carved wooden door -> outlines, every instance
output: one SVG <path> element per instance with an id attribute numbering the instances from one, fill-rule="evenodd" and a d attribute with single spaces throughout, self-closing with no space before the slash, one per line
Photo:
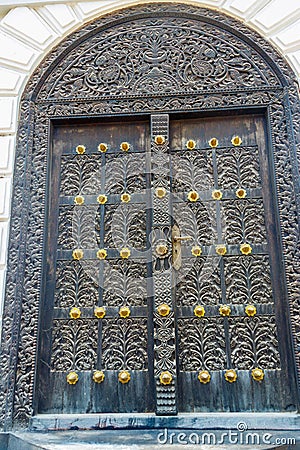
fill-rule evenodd
<path id="1" fill-rule="evenodd" d="M 170 118 L 167 113 L 133 121 L 60 124 L 53 128 L 52 160 L 49 175 L 49 207 L 46 287 L 42 321 L 38 411 L 42 413 L 131 412 L 155 412 L 159 414 L 175 414 L 179 411 L 262 411 L 287 410 L 292 403 L 294 384 L 285 382 L 289 378 L 290 346 L 282 302 L 282 284 L 278 254 L 276 210 L 272 181 L 272 162 L 267 153 L 264 118 L 259 116 L 200 118 Z"/>

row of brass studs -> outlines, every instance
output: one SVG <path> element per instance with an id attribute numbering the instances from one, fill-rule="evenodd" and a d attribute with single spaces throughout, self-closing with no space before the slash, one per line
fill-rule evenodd
<path id="1" fill-rule="evenodd" d="M 104 318 L 106 314 L 106 308 L 104 307 L 95 307 L 94 312 L 95 317 L 99 318 L 100 319 Z M 81 316 L 81 312 L 80 308 L 76 307 L 72 307 L 70 310 L 69 314 L 72 319 L 79 319 Z M 131 312 L 129 307 L 123 306 L 119 309 L 119 315 L 121 318 L 125 318 L 129 317 Z"/>
<path id="2" fill-rule="evenodd" d="M 128 152 L 130 148 L 130 144 L 127 142 L 122 142 L 120 145 L 120 150 L 125 151 L 123 152 Z M 100 143 L 98 146 L 98 151 L 104 153 L 107 151 L 108 147 L 106 143 Z M 86 149 L 87 148 L 83 145 L 78 145 L 76 148 L 76 152 L 79 154 L 84 154 Z"/>
<path id="3" fill-rule="evenodd" d="M 158 314 L 163 317 L 170 315 L 171 310 L 170 306 L 164 303 L 159 305 L 157 309 Z M 220 305 L 219 310 L 220 315 L 224 317 L 228 317 L 231 313 L 231 309 L 229 305 Z M 101 319 L 105 317 L 106 313 L 106 307 L 95 307 L 94 312 L 95 317 Z M 194 309 L 194 315 L 200 318 L 205 316 L 205 308 L 201 305 L 196 305 Z M 123 305 L 119 310 L 119 315 L 121 318 L 125 318 L 129 317 L 131 312 L 129 307 Z M 247 316 L 252 317 L 256 315 L 257 311 L 255 305 L 247 305 L 245 308 L 245 312 Z M 81 316 L 81 310 L 77 307 L 72 307 L 69 314 L 72 319 L 79 319 Z"/>
<path id="4" fill-rule="evenodd" d="M 72 253 L 72 255 L 73 259 L 77 260 L 81 260 L 84 256 L 84 253 L 82 249 L 75 249 Z M 125 247 L 120 250 L 119 254 L 122 259 L 127 259 L 130 257 L 131 253 L 130 249 Z M 98 259 L 103 260 L 107 257 L 107 251 L 104 249 L 99 249 L 96 254 L 96 255 Z"/>
<path id="5" fill-rule="evenodd" d="M 161 244 L 156 246 L 155 250 L 158 256 L 163 257 L 168 254 L 168 246 Z M 247 243 L 240 244 L 240 250 L 241 254 L 245 255 L 249 255 L 252 253 L 252 249 L 251 245 Z M 226 245 L 221 244 L 215 246 L 215 251 L 219 256 L 223 256 L 227 253 L 227 249 Z M 84 253 L 82 249 L 75 249 L 72 253 L 72 257 L 76 260 L 80 260 L 84 257 Z M 131 253 L 130 249 L 125 247 L 120 250 L 119 254 L 122 259 L 127 259 L 130 257 Z M 191 252 L 193 256 L 197 257 L 201 256 L 202 252 L 201 247 L 197 246 L 192 246 Z M 98 259 L 102 260 L 106 259 L 107 255 L 107 250 L 103 249 L 99 249 L 96 254 Z"/>
<path id="6" fill-rule="evenodd" d="M 75 385 L 78 382 L 79 378 L 78 374 L 76 372 L 72 371 L 66 377 L 67 383 L 71 385 Z M 127 371 L 120 371 L 118 375 L 118 380 L 123 384 L 128 383 L 130 380 L 130 373 Z M 93 374 L 93 380 L 94 382 L 99 384 L 103 382 L 105 378 L 105 375 L 103 371 L 95 371 Z"/>
<path id="7" fill-rule="evenodd" d="M 191 202 L 196 202 L 200 197 L 198 192 L 193 190 L 187 194 L 187 199 Z M 167 192 L 165 188 L 160 187 L 156 189 L 155 193 L 158 198 L 164 198 Z M 215 200 L 221 200 L 223 195 L 222 191 L 218 190 L 212 190 L 212 198 Z M 83 195 L 78 195 L 74 197 L 74 203 L 79 206 L 83 205 L 85 200 Z M 241 199 L 245 198 L 247 194 L 245 189 L 240 188 L 236 190 L 236 196 Z M 122 203 L 129 203 L 131 199 L 130 194 L 126 193 L 121 194 L 120 198 Z M 107 202 L 108 198 L 105 194 L 100 194 L 97 198 L 97 202 L 102 205 Z"/>
<path id="8" fill-rule="evenodd" d="M 165 142 L 165 137 L 160 135 L 155 136 L 154 140 L 157 145 L 163 145 Z M 242 140 L 239 136 L 235 136 L 231 139 L 231 143 L 235 146 L 241 146 Z M 196 146 L 196 142 L 190 138 L 186 143 L 186 147 L 192 151 Z M 219 143 L 217 138 L 213 137 L 208 142 L 209 146 L 213 148 L 217 147 Z M 130 143 L 126 142 L 122 142 L 119 149 L 126 152 L 130 150 Z M 108 149 L 108 145 L 105 143 L 100 143 L 98 146 L 98 151 L 105 153 Z M 76 152 L 79 154 L 84 154 L 86 149 L 85 145 L 78 145 L 76 148 Z"/>
<path id="9" fill-rule="evenodd" d="M 83 196 L 82 195 L 78 195 L 74 197 L 74 202 L 75 204 L 80 206 L 83 205 L 85 200 Z M 128 203 L 130 202 L 131 198 L 130 194 L 126 193 L 123 193 L 120 197 L 122 203 Z M 97 202 L 102 205 L 106 203 L 108 199 L 106 195 L 102 194 L 100 194 L 97 198 Z"/>
<path id="10" fill-rule="evenodd" d="M 170 385 L 173 379 L 172 375 L 169 371 L 165 371 L 160 374 L 159 380 L 161 384 L 166 385 Z M 228 369 L 224 374 L 225 380 L 230 383 L 236 382 L 238 376 L 236 371 L 233 369 Z M 203 370 L 198 373 L 198 379 L 202 384 L 206 384 L 210 382 L 211 378 L 210 374 L 207 370 Z M 254 368 L 251 373 L 252 378 L 256 381 L 262 381 L 264 378 L 264 371 L 259 368 Z M 130 373 L 125 370 L 118 373 L 118 381 L 123 384 L 125 384 L 129 382 L 131 378 Z M 78 382 L 79 378 L 78 374 L 73 371 L 66 375 L 67 384 L 74 385 Z M 93 381 L 99 384 L 103 382 L 105 378 L 105 375 L 103 371 L 95 371 L 93 374 Z"/>

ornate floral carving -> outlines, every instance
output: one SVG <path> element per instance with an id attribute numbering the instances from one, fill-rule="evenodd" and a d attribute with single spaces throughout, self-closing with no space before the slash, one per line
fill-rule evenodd
<path id="1" fill-rule="evenodd" d="M 179 346 L 179 357 L 180 369 L 184 371 L 196 371 L 204 369 L 213 370 L 223 370 L 226 366 L 225 334 L 223 324 L 223 320 L 218 318 L 212 318 L 208 319 L 204 318 L 200 320 L 196 318 L 185 318 L 178 320 Z"/>
<path id="2" fill-rule="evenodd" d="M 97 356 L 97 339 L 98 333 L 97 320 L 93 319 L 88 320 L 78 319 L 76 320 L 55 320 L 53 321 L 51 366 L 51 370 L 65 372 L 73 370 L 91 370 L 96 368 Z"/>
<path id="3" fill-rule="evenodd" d="M 278 345 L 275 318 L 272 316 L 262 316 L 251 318 L 246 317 L 238 318 L 229 318 L 229 328 L 231 352 L 231 366 L 238 369 L 248 370 L 258 366 L 264 369 L 276 369 L 280 367 L 280 358 Z"/>
<path id="4" fill-rule="evenodd" d="M 126 320 L 122 319 L 103 319 L 102 340 L 102 368 L 109 370 L 119 370 L 123 369 L 136 370 L 144 370 L 148 368 L 147 345 L 147 318 L 127 318 Z"/>

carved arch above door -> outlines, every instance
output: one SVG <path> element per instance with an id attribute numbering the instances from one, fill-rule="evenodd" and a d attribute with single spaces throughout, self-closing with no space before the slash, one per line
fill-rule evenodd
<path id="1" fill-rule="evenodd" d="M 1 422 L 6 430 L 16 425 L 26 426 L 35 409 L 35 380 L 38 345 L 39 309 L 45 273 L 44 242 L 45 219 L 47 214 L 46 190 L 51 124 L 60 120 L 79 118 L 86 121 L 92 117 L 154 113 L 220 113 L 234 109 L 264 112 L 268 122 L 268 138 L 274 165 L 274 182 L 276 187 L 286 282 L 286 297 L 289 303 L 291 338 L 294 346 L 295 366 L 300 376 L 299 344 L 300 340 L 298 304 L 299 300 L 299 236 L 297 232 L 297 221 L 299 194 L 296 138 L 299 134 L 300 111 L 297 89 L 290 67 L 264 39 L 238 21 L 212 10 L 177 4 L 162 3 L 133 7 L 97 19 L 72 34 L 47 56 L 32 76 L 25 90 L 21 104 L 15 171 L 6 295 L 3 319 L 1 362 L 1 392 L 7 394 L 1 398 Z"/>

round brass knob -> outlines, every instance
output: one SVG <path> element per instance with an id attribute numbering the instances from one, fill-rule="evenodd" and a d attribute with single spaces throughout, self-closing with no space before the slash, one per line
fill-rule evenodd
<path id="1" fill-rule="evenodd" d="M 196 202 L 199 198 L 199 195 L 197 191 L 190 191 L 188 194 L 188 200 L 192 202 Z"/>
<path id="2" fill-rule="evenodd" d="M 107 251 L 104 249 L 99 249 L 97 252 L 97 258 L 101 260 L 105 259 L 107 256 Z"/>
<path id="3" fill-rule="evenodd" d="M 221 245 L 217 245 L 215 248 L 217 254 L 221 256 L 225 255 L 227 251 L 226 246 L 227 245 L 219 244 Z"/>
<path id="4" fill-rule="evenodd" d="M 103 194 L 101 194 L 97 197 L 97 201 L 98 203 L 103 205 L 104 204 L 107 202 L 107 196 Z"/>
<path id="5" fill-rule="evenodd" d="M 165 256 L 168 252 L 168 247 L 166 245 L 162 244 L 158 244 L 156 247 L 156 251 L 157 255 L 159 255 L 161 257 Z"/>
<path id="6" fill-rule="evenodd" d="M 231 369 L 226 371 L 224 376 L 225 376 L 226 381 L 230 382 L 231 383 L 235 382 L 237 378 L 237 374 L 235 370 Z"/>
<path id="7" fill-rule="evenodd" d="M 155 193 L 156 197 L 160 198 L 164 198 L 166 196 L 166 192 L 167 192 L 165 188 L 161 187 L 158 187 L 155 191 Z"/>
<path id="8" fill-rule="evenodd" d="M 160 383 L 164 385 L 168 385 L 172 382 L 172 378 L 173 380 L 171 373 L 169 371 L 165 371 L 160 374 Z"/>
<path id="9" fill-rule="evenodd" d="M 104 307 L 95 307 L 94 311 L 94 315 L 98 318 L 101 319 L 105 317 L 106 313 L 106 311 Z"/>
<path id="10" fill-rule="evenodd" d="M 76 319 L 80 318 L 81 314 L 81 312 L 79 308 L 75 307 L 71 308 L 71 309 L 69 314 L 72 319 Z"/>
<path id="11" fill-rule="evenodd" d="M 125 318 L 129 317 L 130 315 L 130 311 L 129 307 L 124 306 L 120 308 L 119 313 L 120 317 Z"/>
<path id="12" fill-rule="evenodd" d="M 249 316 L 251 317 L 255 315 L 257 311 L 255 306 L 253 305 L 247 305 L 245 309 L 245 313 Z"/>
<path id="13" fill-rule="evenodd" d="M 157 135 L 156 137 L 155 135 L 155 143 L 159 145 L 161 145 L 165 143 L 165 137 L 161 135 Z"/>
<path id="14" fill-rule="evenodd" d="M 252 246 L 251 248 L 250 244 L 245 243 L 240 245 L 240 250 L 242 254 L 247 255 L 251 254 L 252 250 Z"/>
<path id="15" fill-rule="evenodd" d="M 203 317 L 205 314 L 205 310 L 203 306 L 199 305 L 197 305 L 194 309 L 194 315 L 198 317 Z"/>
<path id="16" fill-rule="evenodd" d="M 96 383 L 102 383 L 104 380 L 105 379 L 105 375 L 103 371 L 95 371 L 93 375 L 93 381 Z"/>
<path id="17" fill-rule="evenodd" d="M 98 150 L 103 153 L 105 153 L 107 150 L 107 144 L 105 143 L 100 143 L 98 146 Z"/>
<path id="18" fill-rule="evenodd" d="M 221 305 L 219 309 L 220 315 L 225 316 L 229 316 L 231 312 L 231 310 L 229 306 L 227 305 Z"/>
<path id="19" fill-rule="evenodd" d="M 169 315 L 171 309 L 170 308 L 167 304 L 162 304 L 158 306 L 157 310 L 159 314 L 160 315 L 164 317 L 165 316 Z"/>
<path id="20" fill-rule="evenodd" d="M 130 202 L 131 198 L 130 194 L 126 193 L 123 193 L 121 196 L 121 200 L 123 203 L 127 203 Z"/>
<path id="21" fill-rule="evenodd" d="M 83 145 L 79 145 L 76 147 L 76 151 L 78 154 L 82 154 L 86 152 L 85 151 L 86 147 Z"/>
<path id="22" fill-rule="evenodd" d="M 200 371 L 198 375 L 198 378 L 201 383 L 206 384 L 210 382 L 211 376 L 208 371 L 204 370 L 202 371 Z"/>
<path id="23" fill-rule="evenodd" d="M 240 188 L 236 190 L 236 196 L 241 199 L 245 198 L 247 194 L 245 189 Z"/>
<path id="24" fill-rule="evenodd" d="M 264 377 L 264 371 L 262 369 L 258 368 L 254 368 L 251 373 L 254 380 L 257 381 L 262 381 Z"/>
<path id="25" fill-rule="evenodd" d="M 129 248 L 122 248 L 120 251 L 120 255 L 122 259 L 128 259 L 131 253 Z"/>
<path id="26" fill-rule="evenodd" d="M 130 148 L 130 144 L 127 142 L 122 142 L 120 145 L 120 149 L 123 151 L 127 152 Z"/>
<path id="27" fill-rule="evenodd" d="M 84 204 L 84 197 L 80 195 L 76 196 L 75 195 L 74 202 L 76 205 L 80 205 Z"/>
<path id="28" fill-rule="evenodd" d="M 216 138 L 211 138 L 208 143 L 209 143 L 209 146 L 213 148 L 217 147 L 219 142 L 218 141 Z"/>
<path id="29" fill-rule="evenodd" d="M 191 150 L 195 148 L 196 146 L 196 142 L 193 140 L 191 139 L 187 141 L 186 146 L 187 148 Z"/>
<path id="30" fill-rule="evenodd" d="M 118 380 L 123 384 L 125 384 L 129 382 L 130 380 L 130 373 L 127 371 L 121 371 L 118 375 Z"/>
<path id="31" fill-rule="evenodd" d="M 73 259 L 78 260 L 82 259 L 84 255 L 83 250 L 79 249 L 75 249 L 72 253 L 72 255 Z"/>
<path id="32" fill-rule="evenodd" d="M 242 140 L 239 136 L 235 136 L 231 139 L 231 143 L 235 146 L 237 146 L 241 145 L 242 141 Z"/>
<path id="33" fill-rule="evenodd" d="M 78 374 L 75 372 L 70 372 L 66 377 L 67 383 L 71 385 L 75 385 L 78 381 Z"/>
<path id="34" fill-rule="evenodd" d="M 197 256 L 195 257 L 201 256 L 202 252 L 202 251 L 201 247 L 197 246 L 193 246 L 191 251 L 193 256 Z"/>
<path id="35" fill-rule="evenodd" d="M 216 200 L 221 200 L 223 195 L 221 191 L 219 190 L 213 190 L 212 193 L 212 198 Z"/>

